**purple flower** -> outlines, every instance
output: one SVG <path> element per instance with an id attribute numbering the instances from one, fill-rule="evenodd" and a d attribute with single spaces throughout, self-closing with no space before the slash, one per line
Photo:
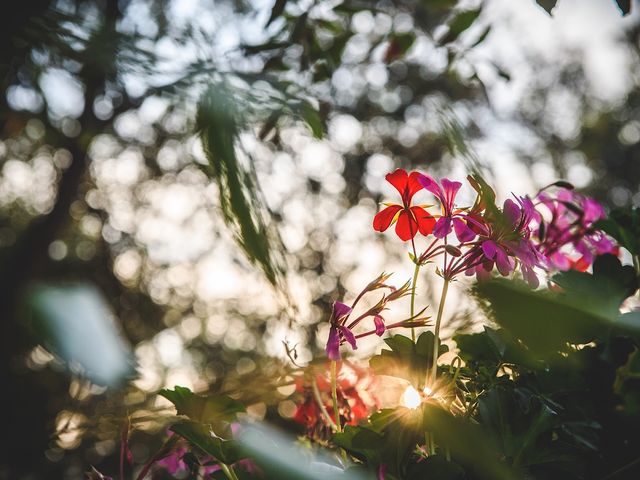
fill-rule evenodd
<path id="1" fill-rule="evenodd" d="M 549 269 L 565 271 L 571 269 L 575 269 L 583 271 L 589 268 L 597 256 L 609 253 L 618 254 L 618 246 L 601 231 L 594 228 L 594 223 L 606 217 L 604 209 L 596 200 L 565 188 L 561 188 L 553 195 L 546 191 L 540 192 L 536 198 L 538 207 L 536 213 L 537 231 L 535 247 L 546 260 L 546 264 Z"/>
<path id="2" fill-rule="evenodd" d="M 480 279 L 485 279 L 495 266 L 501 275 L 507 276 L 519 266 L 525 280 L 534 288 L 539 285 L 539 280 L 533 268 L 542 266 L 542 257 L 531 241 L 531 223 L 537 215 L 532 201 L 527 197 L 516 197 L 515 201 L 509 198 L 504 202 L 502 211 L 488 212 L 485 218 L 486 235 L 482 232 L 477 243 L 478 247 L 472 249 L 465 263 L 467 275 L 475 275 Z"/>
<path id="3" fill-rule="evenodd" d="M 345 343 L 349 344 L 353 350 L 357 349 L 357 339 L 371 335 L 382 336 L 386 330 L 393 328 L 410 328 L 423 326 L 427 319 L 422 316 L 424 309 L 412 317 L 390 325 L 386 325 L 381 313 L 385 310 L 388 303 L 403 297 L 410 292 L 410 281 L 399 288 L 392 287 L 384 283 L 390 275 L 382 274 L 375 280 L 369 283 L 357 297 L 351 307 L 339 301 L 334 302 L 330 322 L 330 328 L 325 351 L 330 360 L 336 361 L 341 359 L 340 346 Z M 356 305 L 363 295 L 382 288 L 390 290 L 377 303 L 352 320 L 350 318 Z M 367 318 L 372 318 L 374 329 L 356 335 L 352 332 L 359 324 Z"/>
<path id="4" fill-rule="evenodd" d="M 354 350 L 357 349 L 356 340 L 354 334 L 349 328 L 345 326 L 346 321 L 353 309 L 342 302 L 335 301 L 333 305 L 333 309 L 331 317 L 331 326 L 326 348 L 327 356 L 332 360 L 339 360 L 341 357 L 339 349 L 340 345 L 346 340 Z"/>
<path id="5" fill-rule="evenodd" d="M 421 174 L 418 180 L 421 185 L 435 196 L 441 202 L 442 213 L 439 219 L 437 220 L 433 229 L 433 233 L 436 238 L 444 238 L 453 231 L 460 242 L 470 242 L 476 235 L 472 229 L 468 226 L 465 215 L 460 211 L 455 209 L 455 198 L 462 184 L 445 178 L 441 180 L 440 184 L 430 176 L 425 174 Z"/>

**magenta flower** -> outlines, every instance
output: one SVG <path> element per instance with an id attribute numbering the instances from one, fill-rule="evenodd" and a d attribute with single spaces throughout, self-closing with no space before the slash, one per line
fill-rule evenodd
<path id="1" fill-rule="evenodd" d="M 343 341 L 347 341 L 351 346 L 353 350 L 357 349 L 356 340 L 352 331 L 345 324 L 353 309 L 341 302 L 336 301 L 333 305 L 333 309 L 330 322 L 331 326 L 326 348 L 326 352 L 329 359 L 336 361 L 341 358 L 339 348 Z"/>
<path id="2" fill-rule="evenodd" d="M 545 257 L 548 268 L 563 271 L 574 269 L 583 271 L 589 268 L 597 256 L 609 253 L 617 255 L 618 251 L 617 245 L 601 231 L 594 228 L 594 223 L 606 217 L 604 208 L 595 200 L 565 188 L 560 188 L 553 196 L 544 190 L 537 195 L 538 209 L 536 213 L 537 229 L 536 248 Z"/>
<path id="3" fill-rule="evenodd" d="M 437 238 L 444 238 L 453 231 L 460 242 L 468 242 L 475 238 L 476 234 L 468 225 L 466 215 L 460 210 L 455 210 L 455 198 L 462 184 L 445 178 L 441 180 L 440 184 L 430 176 L 422 173 L 418 178 L 419 183 L 427 190 L 433 194 L 441 202 L 442 213 L 439 219 L 437 220 L 433 229 L 433 235 Z"/>
<path id="4" fill-rule="evenodd" d="M 329 359 L 336 361 L 341 359 L 340 346 L 345 343 L 349 344 L 353 350 L 357 349 L 357 339 L 375 334 L 381 336 L 389 329 L 399 327 L 410 328 L 424 326 L 427 318 L 421 316 L 424 312 L 425 308 L 412 317 L 389 325 L 386 324 L 382 314 L 388 304 L 408 294 L 410 290 L 410 282 L 405 283 L 401 288 L 395 288 L 384 283 L 390 276 L 383 273 L 376 279 L 368 284 L 359 294 L 351 307 L 339 301 L 334 302 L 330 322 L 330 330 L 325 350 Z M 388 289 L 388 293 L 384 294 L 377 303 L 352 320 L 350 318 L 356 305 L 365 294 L 380 289 Z M 368 318 L 372 318 L 374 329 L 356 335 L 352 332 L 359 324 Z"/>
<path id="5" fill-rule="evenodd" d="M 472 249 L 465 264 L 467 275 L 475 275 L 480 279 L 486 278 L 495 266 L 502 276 L 507 276 L 519 266 L 525 280 L 534 288 L 540 284 L 533 268 L 541 266 L 542 257 L 531 241 L 531 224 L 536 214 L 533 202 L 527 197 L 516 197 L 517 203 L 508 198 L 504 203 L 502 211 L 493 215 L 489 213 L 485 219 L 487 234 L 480 236 L 477 244 L 479 248 Z"/>

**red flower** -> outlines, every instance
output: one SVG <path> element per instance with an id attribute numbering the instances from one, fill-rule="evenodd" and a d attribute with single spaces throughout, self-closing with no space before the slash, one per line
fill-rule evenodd
<path id="1" fill-rule="evenodd" d="M 430 234 L 433 230 L 435 223 L 435 219 L 423 208 L 419 206 L 411 206 L 411 201 L 414 194 L 423 188 L 418 179 L 421 175 L 417 172 L 413 172 L 408 175 L 406 171 L 402 169 L 398 169 L 394 172 L 386 175 L 385 179 L 396 188 L 402 197 L 402 205 L 398 204 L 390 204 L 375 216 L 373 222 L 373 227 L 375 231 L 383 232 L 392 224 L 396 221 L 396 233 L 401 240 L 407 241 L 415 237 L 418 231 L 424 235 Z"/>

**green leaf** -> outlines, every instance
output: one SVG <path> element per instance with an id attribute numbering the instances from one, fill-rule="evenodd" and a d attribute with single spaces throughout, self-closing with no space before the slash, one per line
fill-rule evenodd
<path id="1" fill-rule="evenodd" d="M 424 427 L 433 433 L 438 445 L 449 450 L 454 461 L 473 473 L 469 477 L 489 480 L 512 480 L 518 477 L 500 459 L 499 451 L 489 435 L 481 427 L 454 416 L 437 405 L 428 403 L 423 405 Z"/>
<path id="2" fill-rule="evenodd" d="M 615 327 L 621 332 L 637 335 L 639 330 L 635 326 L 618 321 L 620 305 L 625 298 L 634 292 L 637 286 L 635 275 L 632 268 L 621 265 L 618 259 L 611 255 L 598 257 L 594 263 L 594 274 L 573 271 L 563 272 L 554 277 L 554 281 L 565 290 L 560 293 L 545 291 L 534 291 L 520 282 L 499 279 L 479 284 L 474 288 L 483 306 L 509 334 L 519 339 L 536 354 L 545 357 L 568 349 L 568 344 L 583 344 L 606 336 L 611 328 Z"/>
<path id="3" fill-rule="evenodd" d="M 189 443 L 200 449 L 203 452 L 224 463 L 230 464 L 240 460 L 242 457 L 237 446 L 234 441 L 221 438 L 214 434 L 208 427 L 197 422 L 187 420 L 183 420 L 173 425 L 170 429 L 175 433 L 186 439 Z"/>
<path id="4" fill-rule="evenodd" d="M 623 15 L 626 15 L 630 13 L 631 9 L 631 0 L 615 0 L 618 7 Z"/>
<path id="5" fill-rule="evenodd" d="M 439 44 L 446 44 L 454 41 L 466 30 L 472 25 L 481 13 L 482 9 L 478 8 L 479 9 L 465 11 L 460 13 L 453 19 L 449 25 L 449 30 L 445 36 L 440 40 Z"/>
<path id="6" fill-rule="evenodd" d="M 294 106 L 294 111 L 305 121 L 310 128 L 314 137 L 318 139 L 323 138 L 325 129 L 323 121 L 318 110 L 315 109 L 309 102 L 303 101 L 295 108 Z"/>
<path id="7" fill-rule="evenodd" d="M 408 33 L 392 34 L 389 39 L 389 44 L 385 53 L 384 59 L 387 64 L 404 56 L 415 42 L 416 38 L 415 34 L 411 32 L 406 32 Z"/>
<path id="8" fill-rule="evenodd" d="M 417 463 L 410 466 L 406 478 L 409 480 L 435 479 L 440 480 L 462 480 L 466 478 L 465 470 L 461 466 L 454 462 L 446 459 L 443 455 L 436 455 L 428 457 Z"/>
<path id="9" fill-rule="evenodd" d="M 547 13 L 551 15 L 551 12 L 556 5 L 557 1 L 558 0 L 536 0 L 536 3 L 544 9 Z"/>
<path id="10" fill-rule="evenodd" d="M 272 22 L 283 14 L 288 0 L 275 0 L 270 16 L 265 26 L 268 27 Z"/>
<path id="11" fill-rule="evenodd" d="M 492 27 L 488 26 L 484 31 L 478 38 L 471 46 L 471 48 L 475 47 L 479 45 L 483 42 L 484 42 L 487 37 L 491 31 Z"/>
<path id="12" fill-rule="evenodd" d="M 392 350 L 382 350 L 380 354 L 372 357 L 369 362 L 371 367 L 377 374 L 394 376 L 405 379 L 414 385 L 419 386 L 423 384 L 432 361 L 433 343 L 434 337 L 432 332 L 423 332 L 418 338 L 415 344 L 408 337 L 398 334 L 385 339 L 385 342 Z M 439 344 L 439 356 L 449 351 L 447 345 Z"/>
<path id="13" fill-rule="evenodd" d="M 600 229 L 614 238 L 633 255 L 640 255 L 640 207 L 632 208 L 628 207 L 612 210 L 607 219 L 602 220 L 595 223 L 595 228 Z"/>
<path id="14" fill-rule="evenodd" d="M 164 389 L 158 393 L 175 405 L 178 415 L 183 415 L 187 416 L 193 420 L 206 423 L 211 423 L 217 421 L 230 421 L 234 419 L 237 413 L 244 412 L 245 408 L 237 401 L 225 395 L 214 395 L 206 397 L 194 394 L 190 389 L 184 387 L 176 386 L 174 390 Z"/>
<path id="15" fill-rule="evenodd" d="M 209 164 L 205 171 L 217 183 L 221 210 L 225 221 L 231 228 L 239 245 L 249 260 L 260 267 L 273 285 L 277 284 L 283 273 L 282 262 L 278 255 L 278 250 L 275 239 L 271 236 L 265 219 L 266 215 L 264 206 L 261 202 L 254 171 L 248 166 L 240 163 L 236 154 L 236 142 L 243 118 L 236 105 L 232 90 L 224 85 L 217 85 L 208 90 L 202 97 L 199 105 L 197 122 L 204 148 Z"/>
<path id="16" fill-rule="evenodd" d="M 115 387 L 120 386 L 134 374 L 134 363 L 129 345 L 122 339 L 114 322 L 111 308 L 100 293 L 94 288 L 84 285 L 39 285 L 31 288 L 26 295 L 26 309 L 32 320 L 34 329 L 41 342 L 49 349 L 56 354 L 68 365 L 73 365 L 81 371 L 82 375 L 97 384 Z"/>
<path id="17" fill-rule="evenodd" d="M 356 457 L 370 464 L 380 464 L 380 451 L 383 447 L 384 443 L 384 439 L 381 434 L 363 426 L 351 426 L 347 425 L 343 432 L 337 433 L 332 437 L 332 441 L 338 446 L 348 451 Z"/>

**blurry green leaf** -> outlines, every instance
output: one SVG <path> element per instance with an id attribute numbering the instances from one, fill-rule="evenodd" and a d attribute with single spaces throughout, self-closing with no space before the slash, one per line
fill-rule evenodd
<path id="1" fill-rule="evenodd" d="M 495 63 L 492 63 L 492 64 L 496 71 L 499 77 L 508 82 L 512 81 L 511 80 L 511 75 L 504 69 Z"/>
<path id="2" fill-rule="evenodd" d="M 625 15 L 629 14 L 631 9 L 631 0 L 615 0 L 617 5 L 621 12 Z"/>
<path id="3" fill-rule="evenodd" d="M 263 214 L 264 207 L 260 201 L 260 196 L 251 169 L 240 164 L 236 155 L 235 146 L 242 118 L 234 101 L 233 94 L 230 89 L 222 85 L 218 85 L 209 89 L 201 99 L 198 111 L 198 126 L 206 155 L 210 165 L 206 171 L 218 184 L 220 205 L 225 221 L 234 231 L 237 241 L 251 262 L 258 265 L 263 271 L 270 282 L 275 285 L 282 272 L 282 268 L 276 258 L 277 249 L 272 247 L 272 243 Z"/>
<path id="4" fill-rule="evenodd" d="M 551 14 L 551 12 L 556 5 L 557 1 L 558 0 L 536 0 L 537 4 L 543 8 L 547 13 Z"/>
<path id="5" fill-rule="evenodd" d="M 447 34 L 440 40 L 439 44 L 446 44 L 455 41 L 460 35 L 472 25 L 481 13 L 482 9 L 478 8 L 479 9 L 465 11 L 460 13 L 450 22 Z"/>
<path id="6" fill-rule="evenodd" d="M 474 473 L 469 477 L 490 480 L 514 480 L 518 478 L 500 459 L 499 451 L 493 442 L 491 436 L 487 435 L 481 427 L 459 418 L 455 417 L 437 405 L 427 403 L 423 405 L 424 427 L 434 434 L 437 444 L 449 450 L 454 461 Z"/>
<path id="7" fill-rule="evenodd" d="M 422 413 L 420 409 L 411 409 L 403 407 L 398 407 L 394 409 L 383 409 L 371 415 L 369 419 L 369 427 L 382 435 L 382 444 L 378 451 L 380 463 L 386 464 L 390 473 L 403 478 L 410 458 L 419 442 L 424 440 L 424 426 L 422 420 Z"/>
<path id="8" fill-rule="evenodd" d="M 472 334 L 461 334 L 454 336 L 459 352 L 459 356 L 468 364 L 484 364 L 496 368 L 503 364 L 513 364 L 533 368 L 539 365 L 532 360 L 530 353 L 524 347 L 514 340 L 502 329 L 495 330 L 485 326 L 483 332 Z"/>
<path id="9" fill-rule="evenodd" d="M 118 332 L 113 320 L 113 314 L 101 295 L 93 287 L 78 285 L 61 287 L 47 286 L 40 286 L 32 289 L 27 296 L 27 307 L 33 319 L 34 326 L 42 342 L 65 361 L 71 367 L 81 367 L 81 373 L 95 383 L 102 385 L 115 386 L 120 384 L 134 373 L 131 351 Z"/>
<path id="10" fill-rule="evenodd" d="M 234 463 L 243 457 L 234 441 L 222 439 L 214 434 L 209 427 L 193 421 L 184 420 L 172 425 L 171 430 L 182 437 L 205 453 L 224 463 Z"/>
<path id="11" fill-rule="evenodd" d="M 294 107 L 294 111 L 305 121 L 310 128 L 315 138 L 321 139 L 324 134 L 324 125 L 320 114 L 309 102 L 303 101 L 296 107 Z"/>
<path id="12" fill-rule="evenodd" d="M 495 321 L 539 355 L 546 355 L 567 349 L 567 343 L 576 344 L 588 343 L 601 336 L 605 336 L 618 318 L 618 307 L 628 292 L 628 286 L 618 278 L 612 279 L 607 276 L 605 266 L 609 261 L 605 259 L 593 267 L 598 276 L 577 272 L 565 272 L 555 277 L 557 283 L 566 290 L 562 293 L 555 293 L 548 291 L 533 291 L 522 283 L 501 279 L 479 283 L 475 288 L 476 293 Z M 619 324 L 619 328 L 623 329 L 627 326 Z"/>
<path id="13" fill-rule="evenodd" d="M 634 268 L 630 266 L 623 266 L 618 258 L 610 253 L 596 258 L 593 265 L 593 274 L 571 270 L 556 274 L 553 278 L 554 282 L 564 288 L 570 298 L 610 318 L 616 318 L 620 305 L 625 299 L 633 294 L 638 289 L 638 282 Z"/>
<path id="14" fill-rule="evenodd" d="M 410 480 L 436 479 L 439 480 L 463 480 L 467 477 L 465 471 L 461 466 L 454 462 L 446 459 L 443 455 L 434 455 L 421 460 L 420 462 L 409 467 L 406 479 Z"/>
<path id="15" fill-rule="evenodd" d="M 158 393 L 175 405 L 178 415 L 185 415 L 192 419 L 200 422 L 209 423 L 216 421 L 223 420 L 229 421 L 234 419 L 237 413 L 244 412 L 245 408 L 237 401 L 225 395 L 214 395 L 206 397 L 194 394 L 190 389 L 184 387 L 176 386 L 174 390 L 164 389 Z"/>
<path id="16" fill-rule="evenodd" d="M 640 207 L 633 208 L 629 207 L 612 210 L 607 219 L 596 222 L 595 227 L 604 231 L 615 239 L 633 255 L 640 255 Z"/>
<path id="17" fill-rule="evenodd" d="M 475 47 L 479 45 L 483 42 L 484 42 L 487 37 L 491 31 L 492 27 L 488 26 L 484 31 L 478 38 L 471 46 L 471 48 Z"/>
<path id="18" fill-rule="evenodd" d="M 387 64 L 404 56 L 415 42 L 416 38 L 415 34 L 411 32 L 406 33 L 392 34 L 389 38 L 389 44 L 385 53 L 384 59 Z"/>
<path id="19" fill-rule="evenodd" d="M 332 441 L 338 446 L 346 450 L 359 459 L 370 464 L 380 464 L 380 451 L 384 444 L 384 440 L 381 434 L 363 426 L 353 426 L 347 425 L 343 432 L 337 433 L 332 437 Z"/>
<path id="20" fill-rule="evenodd" d="M 290 44 L 283 42 L 270 41 L 265 43 L 256 45 L 242 45 L 242 50 L 246 53 L 250 55 L 255 54 L 266 51 L 281 49 L 286 47 Z"/>
<path id="21" fill-rule="evenodd" d="M 269 26 L 273 21 L 282 15 L 285 9 L 288 0 L 275 0 L 270 16 L 265 26 Z"/>
<path id="22" fill-rule="evenodd" d="M 369 363 L 371 367 L 377 374 L 394 376 L 405 379 L 414 385 L 419 386 L 423 384 L 432 361 L 433 341 L 433 332 L 423 332 L 418 338 L 415 344 L 408 337 L 401 335 L 394 335 L 384 340 L 391 350 L 382 350 L 380 354 L 370 358 Z M 440 343 L 439 350 L 439 356 L 447 352 L 449 347 Z"/>
<path id="23" fill-rule="evenodd" d="M 243 426 L 238 435 L 237 440 L 241 447 L 260 468 L 265 474 L 265 478 L 269 480 L 362 480 L 373 477 L 363 475 L 362 470 L 350 468 L 345 470 L 335 462 L 335 459 L 324 454 L 320 451 L 313 451 L 303 448 L 294 438 L 290 438 L 278 431 L 265 425 L 252 424 Z"/>

